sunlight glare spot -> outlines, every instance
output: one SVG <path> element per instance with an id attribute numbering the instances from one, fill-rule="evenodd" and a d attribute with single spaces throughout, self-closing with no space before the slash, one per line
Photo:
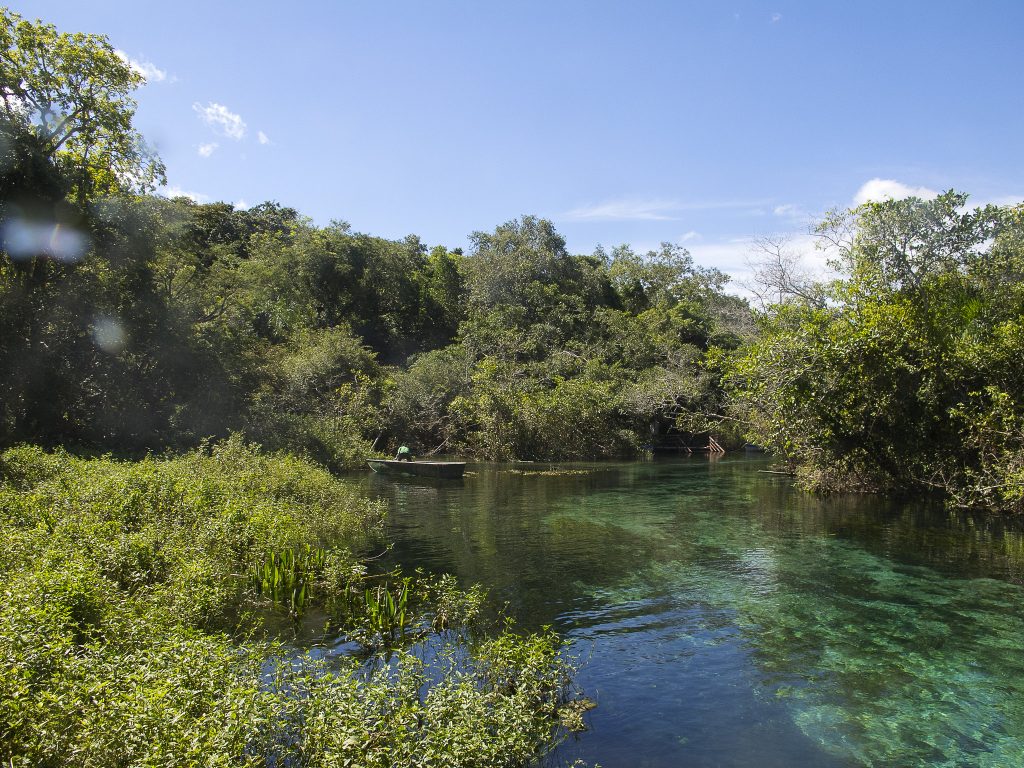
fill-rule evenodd
<path id="1" fill-rule="evenodd" d="M 51 258 L 64 263 L 73 263 L 80 260 L 88 248 L 88 239 L 84 234 L 69 225 L 50 221 L 32 221 L 16 215 L 5 222 L 2 233 L 3 245 L 12 258 L 18 260 L 25 260 L 41 256 Z"/>
<path id="2" fill-rule="evenodd" d="M 127 339 L 127 335 L 123 326 L 117 319 L 108 317 L 98 317 L 95 322 L 92 334 L 94 341 L 99 348 L 110 354 L 117 354 L 123 350 Z"/>

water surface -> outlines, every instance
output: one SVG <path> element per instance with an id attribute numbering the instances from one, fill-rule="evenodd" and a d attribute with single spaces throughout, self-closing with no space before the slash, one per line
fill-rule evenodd
<path id="1" fill-rule="evenodd" d="M 641 463 L 553 465 L 475 465 L 462 483 L 367 478 L 368 491 L 389 501 L 393 560 L 404 567 L 456 573 L 463 584 L 482 583 L 527 629 L 550 625 L 572 640 L 583 665 L 577 681 L 599 706 L 587 715 L 590 730 L 566 742 L 554 756 L 556 764 L 581 759 L 607 768 L 689 766 L 1024 766 L 1024 545 L 1019 531 L 929 506 L 850 497 L 819 499 L 792 490 L 787 479 L 763 473 L 763 460 L 693 458 Z"/>

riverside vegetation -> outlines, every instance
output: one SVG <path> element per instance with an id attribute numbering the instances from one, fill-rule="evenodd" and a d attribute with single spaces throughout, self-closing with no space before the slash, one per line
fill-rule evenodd
<path id="1" fill-rule="evenodd" d="M 969 207 L 960 193 L 872 204 L 826 216 L 817 233 L 835 255 L 836 280 L 802 280 L 782 257 L 760 273 L 774 298 L 757 309 L 725 291 L 727 276 L 700 266 L 677 244 L 639 255 L 627 246 L 572 255 L 551 222 L 527 215 L 471 235 L 469 251 L 357 233 L 341 220 L 320 227 L 288 207 L 269 201 L 246 210 L 155 195 L 165 168 L 133 126 L 133 92 L 143 81 L 102 36 L 66 34 L 3 9 L 0 29 L 0 448 L 4 448 L 1 514 L 11 542 L 0 556 L 4 576 L 1 753 L 6 762 L 104 764 L 182 760 L 341 764 L 357 749 L 364 765 L 397 764 L 414 752 L 450 765 L 516 765 L 545 747 L 564 699 L 567 670 L 552 636 L 476 638 L 463 626 L 480 594 L 457 592 L 452 582 L 399 573 L 368 580 L 355 554 L 381 513 L 313 463 L 341 470 L 405 441 L 421 454 L 444 450 L 482 458 L 551 460 L 635 455 L 665 431 L 712 432 L 729 445 L 751 439 L 781 457 L 808 489 L 937 492 L 954 505 L 1018 513 L 1024 508 L 1024 207 Z M 254 611 L 267 603 L 298 616 L 313 603 L 368 652 L 394 652 L 392 663 L 372 674 L 292 660 L 281 646 L 262 640 Z M 413 649 L 440 643 L 430 674 Z M 130 463 L 154 450 L 180 456 Z"/>
<path id="2" fill-rule="evenodd" d="M 750 436 L 788 459 L 806 486 L 822 489 L 939 493 L 955 506 L 1019 514 L 1024 510 L 1024 369 L 1024 206 L 968 208 L 966 195 L 949 192 L 929 201 L 914 199 L 868 204 L 852 212 L 831 214 L 818 226 L 818 233 L 832 248 L 841 277 L 825 284 L 803 284 L 759 316 L 759 336 L 733 359 L 726 378 L 731 389 L 730 410 L 746 425 Z"/>
<path id="3" fill-rule="evenodd" d="M 83 459 L 33 448 L 10 449 L 0 457 L 0 522 L 7 538 L 0 554 L 0 760 L 6 765 L 520 766 L 547 749 L 582 706 L 570 693 L 571 669 L 554 634 L 475 631 L 482 595 L 479 591 L 460 592 L 450 578 L 393 578 L 391 585 L 366 574 L 352 551 L 376 536 L 383 511 L 324 470 L 294 456 L 268 455 L 236 438 L 174 459 Z M 306 599 L 287 598 L 293 610 L 315 601 L 327 607 L 334 631 L 355 640 L 369 652 L 390 650 L 369 664 L 361 654 L 332 658 L 328 664 L 265 638 L 256 617 L 268 600 L 251 575 L 268 567 L 267 553 L 300 553 L 270 557 L 303 573 Z"/>
<path id="4" fill-rule="evenodd" d="M 1024 381 L 1021 326 L 1024 267 L 1024 207 L 968 207 L 965 194 L 873 203 L 825 217 L 816 234 L 832 253 L 837 278 L 817 283 L 801 278 L 781 254 L 759 271 L 771 299 L 756 310 L 725 291 L 726 275 L 700 266 L 677 244 L 641 255 L 625 246 L 574 256 L 550 222 L 527 215 L 472 235 L 470 252 L 427 246 L 414 235 L 396 241 L 354 232 L 342 221 L 318 227 L 294 210 L 269 201 L 246 210 L 150 195 L 164 168 L 131 126 L 138 76 L 101 37 L 64 35 L 4 11 L 3 108 L 0 112 L 0 210 L 6 233 L 0 268 L 0 441 L 131 452 L 195 447 L 201 439 L 237 431 L 269 448 L 303 453 L 333 468 L 357 467 L 367 455 L 408 442 L 420 455 L 442 450 L 483 458 L 549 460 L 633 455 L 671 429 L 685 435 L 711 430 L 728 446 L 752 440 L 787 460 L 806 486 L 829 490 L 937 491 L 957 505 L 1018 512 L 1024 497 L 1024 414 L 1017 396 Z"/>

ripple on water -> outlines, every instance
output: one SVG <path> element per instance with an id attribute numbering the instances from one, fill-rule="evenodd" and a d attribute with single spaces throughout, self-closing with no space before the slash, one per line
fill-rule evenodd
<path id="1" fill-rule="evenodd" d="M 414 554 L 404 565 L 423 564 L 457 572 L 464 583 L 483 582 L 528 628 L 552 623 L 573 640 L 583 664 L 578 682 L 599 707 L 587 714 L 592 730 L 560 748 L 557 759 L 579 757 L 612 768 L 631 766 L 1024 766 L 1024 590 L 1016 583 L 1024 572 L 1024 551 L 1020 534 L 916 507 L 885 506 L 876 500 L 814 499 L 757 474 L 759 463 L 716 462 L 621 465 L 595 476 L 493 478 L 484 467 L 462 487 L 432 498 L 406 494 L 395 514 L 400 551 Z"/>

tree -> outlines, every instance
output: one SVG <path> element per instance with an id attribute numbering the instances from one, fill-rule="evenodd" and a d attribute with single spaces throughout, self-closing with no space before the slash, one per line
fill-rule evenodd
<path id="1" fill-rule="evenodd" d="M 862 291 L 883 294 L 923 295 L 934 281 L 945 275 L 963 274 L 986 255 L 991 246 L 990 239 L 1001 227 L 1005 213 L 995 206 L 971 209 L 966 206 L 968 195 L 951 190 L 932 200 L 924 201 L 914 197 L 877 203 L 868 203 L 852 211 L 829 213 L 816 230 L 820 237 L 839 252 L 839 265 Z"/>
<path id="2" fill-rule="evenodd" d="M 471 235 L 472 246 L 471 257 L 468 262 L 470 301 L 477 308 L 492 308 L 502 305 L 524 305 L 536 300 L 537 284 L 558 283 L 571 262 L 564 239 L 559 235 L 550 221 L 532 216 L 525 216 L 502 224 L 492 233 L 478 231 Z"/>
<path id="3" fill-rule="evenodd" d="M 732 370 L 735 414 L 748 421 L 751 438 L 790 460 L 806 485 L 819 488 L 908 491 L 938 489 L 959 505 L 1024 509 L 1024 404 L 1018 394 L 1024 390 L 1024 241 L 1021 208 L 967 208 L 965 195 L 950 191 L 928 202 L 916 198 L 867 204 L 848 213 L 830 214 L 818 231 L 837 248 L 847 277 L 834 281 L 825 293 L 804 297 L 792 295 L 760 316 L 761 337 L 747 348 Z"/>
<path id="4" fill-rule="evenodd" d="M 787 301 L 804 301 L 820 307 L 826 305 L 825 286 L 817 280 L 803 261 L 801 254 L 791 249 L 789 238 L 767 236 L 758 239 L 754 245 L 757 254 L 752 260 L 753 276 L 743 285 L 752 294 L 757 305 L 763 310 L 773 304 L 781 304 Z"/>
<path id="5" fill-rule="evenodd" d="M 136 103 L 130 96 L 146 79 L 121 58 L 103 35 L 59 33 L 53 25 L 28 21 L 7 9 L 0 9 L 0 112 L 9 123 L 35 136 L 41 153 L 55 162 L 72 182 L 74 197 L 80 204 L 93 197 L 117 191 L 150 191 L 164 181 L 164 166 L 132 126 Z"/>
<path id="6" fill-rule="evenodd" d="M 457 332 L 459 324 L 465 317 L 465 277 L 462 270 L 462 252 L 458 249 L 449 252 L 444 246 L 435 246 L 429 253 L 424 269 L 421 284 L 421 315 L 420 324 L 425 341 L 432 347 L 439 347 L 451 342 Z"/>
<path id="7" fill-rule="evenodd" d="M 719 292 L 726 282 L 725 276 L 716 270 L 696 267 L 688 251 L 673 243 L 663 242 L 658 251 L 650 251 L 643 255 L 635 253 L 629 246 L 622 245 L 612 251 L 609 273 L 612 284 L 620 294 L 627 310 L 637 314 L 653 307 L 665 309 L 672 307 L 683 301 L 696 298 L 710 291 Z"/>
<path id="8" fill-rule="evenodd" d="M 595 258 L 569 255 L 564 240 L 549 221 L 528 215 L 499 225 L 493 232 L 472 233 L 472 250 L 465 262 L 467 274 L 468 312 L 459 335 L 481 355 L 495 353 L 504 358 L 535 358 L 546 355 L 548 349 L 565 345 L 572 339 L 585 338 L 597 307 L 607 303 L 613 294 L 603 262 Z"/>

